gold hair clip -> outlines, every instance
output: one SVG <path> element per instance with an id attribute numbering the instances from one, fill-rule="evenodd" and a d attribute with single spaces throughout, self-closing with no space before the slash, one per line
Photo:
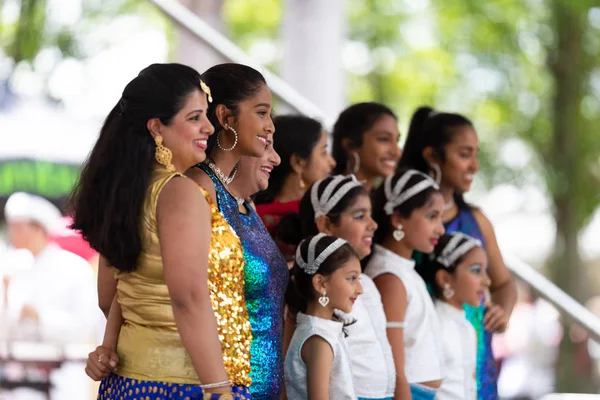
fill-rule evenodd
<path id="1" fill-rule="evenodd" d="M 200 85 L 201 89 L 208 97 L 209 104 L 213 102 L 213 100 L 210 88 L 201 80 L 200 81 Z"/>

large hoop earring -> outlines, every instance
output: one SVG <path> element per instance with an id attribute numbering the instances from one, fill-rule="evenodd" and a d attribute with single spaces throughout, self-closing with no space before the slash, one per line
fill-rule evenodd
<path id="1" fill-rule="evenodd" d="M 441 183 L 442 177 L 442 173 L 440 168 L 437 164 L 433 163 L 429 165 L 431 166 L 429 167 L 433 170 L 433 174 L 434 176 L 432 177 L 438 185 L 438 187 Z"/>
<path id="2" fill-rule="evenodd" d="M 225 124 L 225 128 L 228 130 L 232 131 L 234 134 L 235 140 L 234 138 L 234 143 L 231 147 L 227 148 L 223 147 L 220 141 L 220 135 L 222 132 L 221 130 L 217 136 L 216 142 L 217 140 L 217 145 L 221 150 L 226 151 L 228 152 L 233 150 L 236 146 L 238 142 L 238 135 L 235 129 L 230 126 L 227 124 Z"/>
<path id="3" fill-rule="evenodd" d="M 172 152 L 166 147 L 162 144 L 163 140 L 162 136 L 158 135 L 154 138 L 156 146 L 155 153 L 155 158 L 158 163 L 163 166 L 170 172 L 175 172 L 175 165 L 171 164 L 172 158 Z"/>
<path id="4" fill-rule="evenodd" d="M 353 153 L 354 163 L 352 174 L 356 175 L 359 172 L 360 168 L 360 157 L 358 153 L 356 152 Z"/>

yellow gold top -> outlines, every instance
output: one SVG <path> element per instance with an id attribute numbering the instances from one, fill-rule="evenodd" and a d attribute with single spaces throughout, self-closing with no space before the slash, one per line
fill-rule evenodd
<path id="1" fill-rule="evenodd" d="M 163 168 L 156 168 L 153 173 L 142 212 L 141 227 L 142 248 L 136 270 L 130 273 L 116 272 L 118 296 L 121 305 L 124 322 L 119 335 L 117 351 L 120 359 L 117 374 L 134 379 L 191 384 L 201 384 L 183 345 L 175 323 L 167 287 L 164 281 L 159 239 L 157 234 L 156 205 L 161 190 L 170 179 L 181 174 L 170 172 Z M 229 378 L 234 384 L 249 386 L 251 382 L 250 376 L 250 355 L 251 329 L 244 294 L 244 261 L 242 244 L 232 229 L 210 200 L 207 193 L 201 189 L 210 204 L 212 216 L 212 232 L 208 268 L 208 282 L 211 300 L 217 321 L 219 338 L 221 342 L 224 362 Z"/>

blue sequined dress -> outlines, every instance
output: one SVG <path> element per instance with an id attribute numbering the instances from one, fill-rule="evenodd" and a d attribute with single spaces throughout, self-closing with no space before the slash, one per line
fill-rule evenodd
<path id="1" fill-rule="evenodd" d="M 252 382 L 250 389 L 253 399 L 279 399 L 283 389 L 283 322 L 284 296 L 289 276 L 287 264 L 255 210 L 246 203 L 247 214 L 240 213 L 237 202 L 209 167 L 203 164 L 198 165 L 212 180 L 216 191 L 218 208 L 241 239 L 245 258 L 245 297 L 252 330 L 251 357 L 251 374 Z"/>
<path id="2" fill-rule="evenodd" d="M 498 396 L 497 388 L 498 368 L 492 353 L 491 343 L 492 339 L 492 334 L 484 329 L 483 324 L 483 320 L 485 308 L 483 304 L 477 308 L 467 305 L 464 306 L 468 320 L 472 323 L 477 333 L 478 340 L 477 361 L 477 378 L 478 400 L 496 400 Z M 480 240 L 485 245 L 485 240 L 472 212 L 470 209 L 460 209 L 456 217 L 444 224 L 447 233 L 461 232 Z"/>

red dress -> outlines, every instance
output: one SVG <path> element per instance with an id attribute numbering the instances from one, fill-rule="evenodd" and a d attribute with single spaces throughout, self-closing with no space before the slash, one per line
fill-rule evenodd
<path id="1" fill-rule="evenodd" d="M 287 214 L 292 213 L 298 213 L 300 200 L 296 200 L 282 203 L 275 199 L 272 203 L 257 204 L 256 209 L 268 231 L 276 243 L 279 249 L 285 258 L 286 262 L 293 261 L 295 256 L 296 246 L 282 241 L 278 237 L 277 232 L 277 228 L 282 217 Z"/>

